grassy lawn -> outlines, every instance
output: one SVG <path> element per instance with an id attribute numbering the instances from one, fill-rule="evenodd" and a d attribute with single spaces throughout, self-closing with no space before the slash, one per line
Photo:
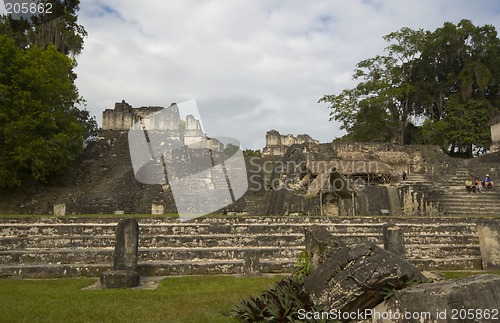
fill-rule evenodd
<path id="1" fill-rule="evenodd" d="M 282 277 L 244 277 L 222 276 L 191 276 L 189 277 L 171 277 L 164 279 L 156 290 L 134 290 L 112 289 L 86 290 L 81 289 L 94 283 L 95 279 L 86 278 L 74 279 L 31 280 L 0 279 L 0 322 L 7 322 L 235 322 L 223 314 L 242 299 L 257 294 Z"/>

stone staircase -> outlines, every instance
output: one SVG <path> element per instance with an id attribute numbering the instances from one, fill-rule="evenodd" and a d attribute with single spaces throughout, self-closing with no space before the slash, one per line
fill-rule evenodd
<path id="1" fill-rule="evenodd" d="M 424 184 L 428 184 L 431 182 L 430 181 L 427 175 L 423 174 L 409 174 L 406 181 L 402 181 L 403 184 L 413 185 Z"/>
<path id="2" fill-rule="evenodd" d="M 258 270 L 263 273 L 288 273 L 292 271 L 298 255 L 304 248 L 304 229 L 312 225 L 325 226 L 333 234 L 349 244 L 364 241 L 372 241 L 382 247 L 382 226 L 389 220 L 402 228 L 405 235 L 406 257 L 422 270 L 444 269 L 455 270 L 481 269 L 481 260 L 475 220 L 471 218 L 404 218 L 290 217 L 261 217 L 199 218 L 189 222 L 182 222 L 174 218 L 158 218 L 151 217 L 138 219 L 140 229 L 139 244 L 139 271 L 141 275 L 244 274 L 245 255 L 257 254 L 260 260 Z M 60 277 L 96 276 L 112 268 L 115 232 L 119 217 L 103 218 L 38 218 L 0 219 L 0 277 Z"/>
<path id="3" fill-rule="evenodd" d="M 465 180 L 471 173 L 465 169 L 458 169 L 452 177 L 450 177 L 442 196 L 441 205 L 445 211 L 445 214 L 465 216 L 496 216 L 500 215 L 500 190 L 484 190 L 480 193 L 468 193 L 465 188 Z M 476 177 L 480 176 L 477 174 L 471 174 Z"/>
<path id="4" fill-rule="evenodd" d="M 477 217 L 484 216 L 500 216 L 500 189 L 492 190 L 485 190 L 481 193 L 468 193 L 465 188 L 465 180 L 471 173 L 466 168 L 461 168 L 454 171 L 452 175 L 443 179 L 439 179 L 436 184 L 429 175 L 421 174 L 412 174 L 408 176 L 408 180 L 402 183 L 420 187 L 424 189 L 427 194 L 428 200 L 438 206 L 444 215 L 455 216 Z M 479 175 L 472 175 L 479 177 Z"/>

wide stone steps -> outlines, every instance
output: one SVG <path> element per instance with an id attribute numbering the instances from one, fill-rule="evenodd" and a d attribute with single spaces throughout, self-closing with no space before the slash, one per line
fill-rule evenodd
<path id="1" fill-rule="evenodd" d="M 445 211 L 445 214 L 463 216 L 495 216 L 500 215 L 500 191 L 494 190 L 496 191 L 491 190 L 481 193 L 467 193 L 463 187 L 460 190 L 452 193 L 448 192 L 444 195 L 440 204 Z"/>
<path id="2" fill-rule="evenodd" d="M 272 246 L 277 247 L 284 246 L 288 247 L 303 246 L 304 242 L 304 234 L 262 235 L 231 234 L 217 235 L 205 234 L 200 235 L 154 236 L 142 236 L 139 240 L 139 245 L 151 248 L 180 248 L 187 247 L 191 248 L 208 247 L 232 247 L 238 244 L 243 244 L 248 247 L 259 247 Z M 114 248 L 115 238 L 111 236 L 80 236 L 62 237 L 34 236 L 28 239 L 24 237 L 13 237 L 3 238 L 0 247 L 0 252 L 9 252 L 13 250 L 27 250 L 64 249 L 78 248 L 78 250 L 84 250 L 92 248 Z M 404 227 L 406 245 L 425 243 L 433 243 L 453 245 L 478 245 L 478 238 L 476 234 L 457 232 L 450 234 L 442 232 L 434 232 L 430 229 L 422 233 L 406 231 Z M 349 244 L 369 241 L 379 244 L 383 244 L 381 232 L 374 233 L 366 232 L 345 233 L 332 232 L 333 236 L 337 237 Z"/>
<path id="3" fill-rule="evenodd" d="M 483 193 L 472 193 L 468 194 L 465 188 L 465 181 L 471 173 L 475 177 L 483 178 L 484 174 L 477 171 L 473 171 L 463 168 L 453 170 L 453 174 L 442 179 L 436 179 L 424 174 L 410 174 L 407 181 L 401 183 L 419 186 L 424 186 L 433 191 L 439 193 L 436 197 L 430 197 L 429 201 L 438 206 L 443 213 L 448 216 L 476 216 L 480 217 L 491 216 L 500 216 L 500 190 L 483 190 Z"/>
<path id="4" fill-rule="evenodd" d="M 392 218 L 363 218 L 367 223 L 356 223 L 357 219 L 341 218 L 325 218 L 316 218 L 318 222 L 294 222 L 284 218 L 283 223 L 263 221 L 262 223 L 232 221 L 216 220 L 212 222 L 181 222 L 176 219 L 167 220 L 163 223 L 152 223 L 139 218 L 140 232 L 140 237 L 149 237 L 170 236 L 174 237 L 199 236 L 204 238 L 238 234 L 238 235 L 263 236 L 303 235 L 305 227 L 315 225 L 324 226 L 334 234 L 366 235 L 371 233 L 381 235 L 383 225 L 389 221 L 401 226 L 408 235 L 415 231 L 420 235 L 426 233 L 438 233 L 449 232 L 465 234 L 475 230 L 475 223 L 469 218 L 449 218 L 442 222 L 436 221 L 431 218 L 424 218 L 415 220 L 402 218 L 396 221 Z M 0 223 L 0 237 L 5 238 L 46 237 L 55 238 L 60 236 L 63 240 L 106 237 L 113 239 L 117 222 L 105 223 L 5 223 Z"/>
<path id="5" fill-rule="evenodd" d="M 264 247 L 205 247 L 191 248 L 187 247 L 181 248 L 140 248 L 138 254 L 139 262 L 158 261 L 208 261 L 213 260 L 222 261 L 230 259 L 243 259 L 247 252 L 258 252 L 262 259 L 277 260 L 286 260 L 295 259 L 297 255 L 304 248 L 301 246 L 288 246 L 280 248 L 278 247 L 268 246 Z M 102 263 L 112 263 L 114 248 L 91 248 L 78 250 L 61 248 L 55 252 L 52 250 L 36 250 L 28 252 L 20 251 L 4 251 L 0 252 L 0 262 L 4 264 L 16 262 L 19 264 L 35 264 L 39 263 L 56 264 L 64 264 L 79 263 L 83 264 Z"/>
<path id="6" fill-rule="evenodd" d="M 249 253 L 259 255 L 261 272 L 291 272 L 298 255 L 304 248 L 304 229 L 312 225 L 323 225 L 333 234 L 349 244 L 370 241 L 383 246 L 382 235 L 383 225 L 389 221 L 400 226 L 405 234 L 406 257 L 423 269 L 435 268 L 458 269 L 481 269 L 479 245 L 474 218 L 413 218 L 281 217 L 262 217 L 200 218 L 186 223 L 173 218 L 138 218 L 140 230 L 139 241 L 139 270 L 141 274 L 167 275 L 208 274 L 242 274 L 245 256 Z M 114 231 L 119 219 L 110 217 L 91 219 L 62 218 L 30 219 L 0 219 L 0 276 L 47 277 L 58 276 L 95 276 L 112 267 L 115 235 Z"/>
<path id="7" fill-rule="evenodd" d="M 280 248 L 268 246 L 266 247 L 204 247 L 192 248 L 188 247 L 180 248 L 139 248 L 139 263 L 151 261 L 163 262 L 182 261 L 222 261 L 230 259 L 243 259 L 247 252 L 258 252 L 262 260 L 277 260 L 294 262 L 298 254 L 303 250 L 303 246 L 288 246 Z M 41 264 L 79 264 L 112 263 L 114 247 L 105 248 L 67 249 L 47 250 L 17 251 L 0 251 L 0 263 L 5 264 L 15 263 L 20 265 Z M 407 244 L 406 249 L 406 257 L 410 259 L 445 258 L 457 258 L 480 257 L 479 245 L 459 245 L 451 246 L 447 244 L 441 245 L 431 245 Z"/>

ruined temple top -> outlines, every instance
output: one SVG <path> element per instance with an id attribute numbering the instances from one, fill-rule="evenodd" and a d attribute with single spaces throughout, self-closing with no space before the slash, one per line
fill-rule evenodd
<path id="1" fill-rule="evenodd" d="M 134 108 L 124 100 L 121 102 L 115 103 L 114 109 L 105 109 L 103 112 L 102 130 L 112 130 L 127 131 L 133 128 L 135 124 L 139 124 L 147 129 L 168 131 L 171 136 L 183 141 L 185 145 L 189 145 L 192 148 L 207 148 L 220 152 L 223 148 L 221 143 L 215 139 L 209 139 L 204 133 L 200 121 L 192 115 L 187 115 L 182 131 L 181 124 L 180 113 L 176 103 L 172 103 L 167 110 L 160 106 L 143 106 L 138 108 Z M 166 111 L 161 118 L 150 118 L 151 115 L 162 110 Z"/>
<path id="2" fill-rule="evenodd" d="M 262 155 L 265 156 L 283 156 L 287 148 L 294 144 L 305 144 L 303 143 L 319 144 L 319 141 L 312 138 L 306 134 L 301 134 L 295 137 L 292 134 L 282 135 L 276 130 L 271 130 L 266 133 L 266 146 L 263 150 Z"/>
<path id="3" fill-rule="evenodd" d="M 165 108 L 158 106 L 143 106 L 138 108 L 134 108 L 124 100 L 120 102 L 116 102 L 114 108 L 115 109 L 106 109 L 103 111 L 102 128 L 104 130 L 122 130 L 126 131 L 130 130 L 135 123 L 148 116 Z M 175 103 L 171 104 L 175 106 Z"/>

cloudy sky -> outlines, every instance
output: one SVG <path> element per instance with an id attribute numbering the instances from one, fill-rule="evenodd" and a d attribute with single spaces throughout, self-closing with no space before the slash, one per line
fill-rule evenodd
<path id="1" fill-rule="evenodd" d="M 500 1 L 494 0 L 312 0 L 153 0 L 143 1 L 121 0 L 81 0 L 79 21 L 88 31 L 84 50 L 78 58 L 77 82 L 80 92 L 87 101 L 87 108 L 101 124 L 102 111 L 123 99 L 135 107 L 150 105 L 166 106 L 173 102 L 195 99 L 202 117 L 205 130 L 210 136 L 230 136 L 240 140 L 244 148 L 261 149 L 265 144 L 265 133 L 273 128 L 284 134 L 308 134 L 322 142 L 328 142 L 342 134 L 336 123 L 329 121 L 328 105 L 316 103 L 323 95 L 337 93 L 354 85 L 351 76 L 356 63 L 362 60 L 382 53 L 387 44 L 381 37 L 402 27 L 433 30 L 447 21 L 456 23 L 461 19 L 470 19 L 476 25 L 492 24 L 500 31 Z"/>

